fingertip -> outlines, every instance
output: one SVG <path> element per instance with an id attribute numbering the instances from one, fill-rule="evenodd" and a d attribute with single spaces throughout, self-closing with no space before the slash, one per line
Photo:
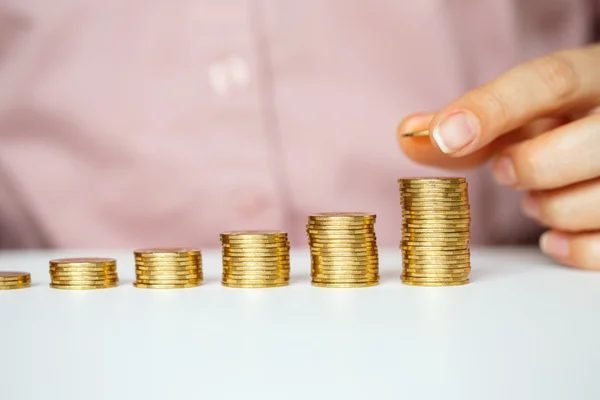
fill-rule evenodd
<path id="1" fill-rule="evenodd" d="M 555 230 L 551 230 L 544 233 L 540 238 L 539 244 L 543 253 L 553 258 L 561 264 L 586 270 L 600 270 L 600 233 L 596 232 L 592 233 L 568 233 Z"/>
<path id="2" fill-rule="evenodd" d="M 434 115 L 433 113 L 420 112 L 422 113 L 417 113 L 411 114 L 407 116 L 401 120 L 397 127 L 397 134 L 400 138 L 401 135 L 405 133 L 414 132 L 427 129 Z"/>

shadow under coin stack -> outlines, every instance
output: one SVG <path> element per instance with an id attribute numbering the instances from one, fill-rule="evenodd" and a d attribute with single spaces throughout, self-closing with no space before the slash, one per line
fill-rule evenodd
<path id="1" fill-rule="evenodd" d="M 376 215 L 365 213 L 350 213 L 339 212 L 335 213 L 322 213 L 309 216 L 307 231 L 311 255 L 311 273 L 313 286 L 337 288 L 355 288 L 378 285 L 379 279 L 378 252 L 374 227 Z"/>
<path id="2" fill-rule="evenodd" d="M 221 233 L 223 271 L 222 282 L 224 286 L 236 288 L 264 288 L 285 286 L 289 284 L 290 268 L 289 244 L 287 233 L 276 231 L 233 231 Z"/>
<path id="3" fill-rule="evenodd" d="M 8 290 L 26 288 L 30 287 L 31 281 L 30 273 L 22 272 L 4 271 L 0 271 L 0 290 Z"/>
<path id="4" fill-rule="evenodd" d="M 57 259 L 49 261 L 50 266 L 51 288 L 69 290 L 85 290 L 100 289 L 116 287 L 118 283 L 117 264 L 115 259 L 107 258 L 66 258 L 64 259 Z"/>
<path id="5" fill-rule="evenodd" d="M 142 249 L 134 251 L 136 274 L 136 280 L 133 285 L 138 288 L 157 289 L 173 289 L 197 287 L 202 283 L 203 279 L 202 260 L 200 249 L 172 248 L 152 248 L 150 249 Z"/>
<path id="6" fill-rule="evenodd" d="M 470 210 L 468 198 L 467 181 L 463 178 L 424 178 L 422 179 L 399 179 L 400 194 L 403 211 L 403 236 L 401 246 L 403 258 L 403 271 L 401 278 L 405 284 L 417 286 L 455 286 L 469 283 L 470 265 L 469 239 L 470 235 Z"/>

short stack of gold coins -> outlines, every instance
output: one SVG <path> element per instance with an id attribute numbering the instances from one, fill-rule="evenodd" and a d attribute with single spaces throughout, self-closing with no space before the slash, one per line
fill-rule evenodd
<path id="1" fill-rule="evenodd" d="M 403 236 L 401 246 L 403 258 L 403 270 L 401 278 L 405 284 L 417 286 L 456 286 L 468 283 L 471 268 L 469 247 L 470 227 L 470 210 L 468 198 L 468 186 L 465 178 L 417 178 L 413 179 L 399 179 L 401 203 L 403 208 Z"/>
<path id="2" fill-rule="evenodd" d="M 378 252 L 374 227 L 376 219 L 376 214 L 364 213 L 333 212 L 310 215 L 307 226 L 307 232 L 311 255 L 311 274 L 313 286 L 339 288 L 352 288 L 374 286 L 379 283 L 379 275 Z"/>
<path id="3" fill-rule="evenodd" d="M 138 288 L 157 289 L 174 289 L 196 287 L 200 285 L 203 281 L 202 258 L 200 249 L 178 248 L 149 248 L 134 251 L 136 279 L 134 286 Z"/>
<path id="4" fill-rule="evenodd" d="M 50 266 L 51 288 L 70 290 L 85 290 L 100 289 L 116 287 L 118 283 L 117 266 L 116 260 L 111 258 L 93 258 L 72 258 L 56 259 L 49 262 Z"/>
<path id="5" fill-rule="evenodd" d="M 31 281 L 31 277 L 29 273 L 25 272 L 0 271 L 0 290 L 8 290 L 25 288 L 30 287 Z"/>
<path id="6" fill-rule="evenodd" d="M 290 272 L 290 257 L 289 253 L 290 245 L 287 233 L 278 231 L 235 231 L 225 232 L 220 235 L 222 246 L 222 261 L 223 265 L 222 282 L 224 286 L 236 288 L 264 288 L 285 286 L 289 284 Z"/>

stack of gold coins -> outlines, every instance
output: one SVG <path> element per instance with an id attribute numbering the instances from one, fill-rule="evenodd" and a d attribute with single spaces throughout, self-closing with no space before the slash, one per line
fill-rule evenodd
<path id="1" fill-rule="evenodd" d="M 377 215 L 366 213 L 354 213 L 336 212 L 334 213 L 322 213 L 309 216 L 307 231 L 311 255 L 311 267 L 312 285 L 322 287 L 352 288 L 378 285 L 379 279 L 378 252 L 374 227 Z"/>
<path id="2" fill-rule="evenodd" d="M 419 286 L 452 286 L 468 284 L 470 272 L 470 253 L 469 248 L 470 226 L 470 210 L 468 198 L 467 181 L 463 178 L 424 178 L 422 179 L 399 179 L 401 203 L 403 208 L 403 236 L 401 246 L 403 257 L 403 271 L 401 278 L 405 284 Z"/>
<path id="3" fill-rule="evenodd" d="M 285 286 L 289 284 L 290 270 L 289 241 L 286 233 L 278 231 L 232 231 L 221 234 L 223 271 L 222 278 L 222 284 L 227 287 L 244 288 L 263 288 Z"/>
<path id="4" fill-rule="evenodd" d="M 134 251 L 136 274 L 136 279 L 134 286 L 138 288 L 159 289 L 171 289 L 197 287 L 202 283 L 203 279 L 202 260 L 200 249 L 174 248 L 152 248 L 150 249 L 142 249 Z"/>
<path id="5" fill-rule="evenodd" d="M 78 290 L 85 290 L 109 288 L 116 287 L 118 283 L 117 267 L 116 260 L 111 258 L 65 258 L 65 259 L 50 260 L 50 274 L 51 280 L 50 287 L 55 289 Z"/>
<path id="6" fill-rule="evenodd" d="M 0 271 L 0 290 L 5 290 L 18 289 L 30 287 L 31 281 L 30 273 L 22 272 L 4 271 Z"/>

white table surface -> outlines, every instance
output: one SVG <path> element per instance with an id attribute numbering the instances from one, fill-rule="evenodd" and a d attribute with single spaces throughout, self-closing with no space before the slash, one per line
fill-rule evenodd
<path id="1" fill-rule="evenodd" d="M 326 289 L 310 287 L 308 252 L 300 250 L 292 253 L 293 283 L 288 287 L 272 289 L 231 289 L 220 286 L 220 253 L 204 252 L 205 285 L 198 288 L 162 291 L 132 288 L 134 274 L 132 253 L 120 251 L 70 252 L 0 252 L 0 269 L 31 271 L 34 287 L 17 291 L 0 291 L 0 398 L 4 400 L 37 399 L 75 400 L 100 399 L 283 399 L 519 399 L 600 399 L 600 273 L 586 272 L 556 266 L 532 249 L 499 248 L 474 250 L 472 284 L 463 287 L 427 288 L 405 286 L 400 283 L 400 255 L 398 250 L 381 251 L 382 285 L 368 289 Z M 115 289 L 81 292 L 52 290 L 48 286 L 47 262 L 50 258 L 76 255 L 114 256 L 118 258 L 121 285 Z"/>

